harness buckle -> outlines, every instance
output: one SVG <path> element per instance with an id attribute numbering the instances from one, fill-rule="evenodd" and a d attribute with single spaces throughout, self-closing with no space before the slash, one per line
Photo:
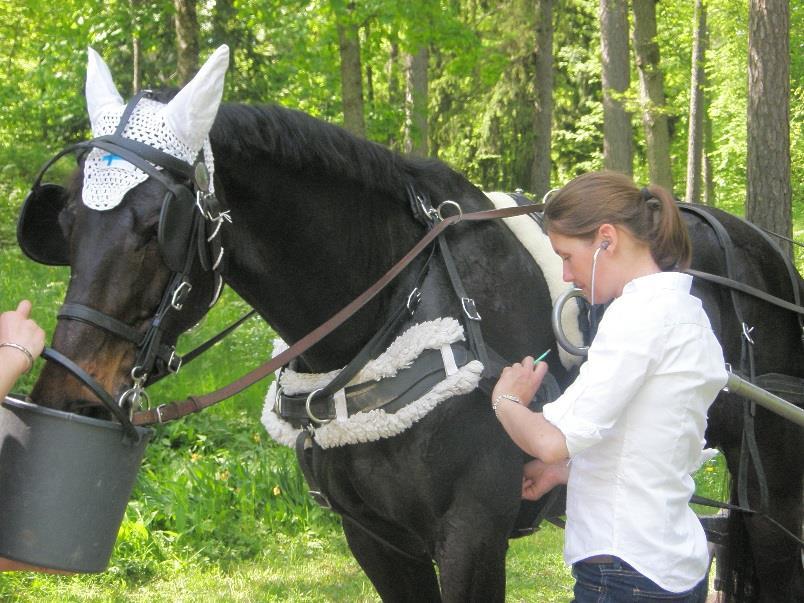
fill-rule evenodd
<path id="1" fill-rule="evenodd" d="M 183 360 L 182 356 L 178 355 L 175 348 L 171 348 L 171 354 L 167 362 L 167 370 L 174 374 L 178 373 L 182 366 Z"/>
<path id="2" fill-rule="evenodd" d="M 323 390 L 325 388 L 318 388 L 310 393 L 307 398 L 305 404 L 305 409 L 308 417 L 315 423 L 319 425 L 324 425 L 330 422 L 332 419 L 320 419 L 314 415 L 310 407 L 314 395 Z"/>
<path id="3" fill-rule="evenodd" d="M 156 417 L 157 415 L 157 420 L 159 424 L 164 424 L 164 418 L 162 414 L 164 406 L 166 408 L 166 404 L 161 404 L 155 409 Z"/>
<path id="4" fill-rule="evenodd" d="M 477 321 L 481 321 L 482 319 L 477 310 L 474 300 L 471 298 L 466 297 L 462 297 L 461 300 L 463 310 L 466 315 L 469 319 Z"/>
<path id="5" fill-rule="evenodd" d="M 193 286 L 187 281 L 182 281 L 176 289 L 174 290 L 171 301 L 171 305 L 175 310 L 179 311 L 183 308 L 183 304 L 191 290 Z"/>
<path id="6" fill-rule="evenodd" d="M 282 418 L 282 401 L 283 389 L 280 385 L 276 389 L 274 400 L 274 412 L 278 417 Z"/>

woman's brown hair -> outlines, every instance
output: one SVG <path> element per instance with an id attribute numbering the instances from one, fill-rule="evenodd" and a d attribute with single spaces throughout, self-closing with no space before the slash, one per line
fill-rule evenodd
<path id="1" fill-rule="evenodd" d="M 626 228 L 634 237 L 648 245 L 654 260 L 662 271 L 681 270 L 689 268 L 691 256 L 691 246 L 686 226 L 671 194 L 665 189 L 656 185 L 650 185 L 640 190 L 627 175 L 612 171 L 589 172 L 577 177 L 549 197 L 544 214 L 546 228 L 561 235 L 593 240 L 600 225 L 607 223 Z"/>

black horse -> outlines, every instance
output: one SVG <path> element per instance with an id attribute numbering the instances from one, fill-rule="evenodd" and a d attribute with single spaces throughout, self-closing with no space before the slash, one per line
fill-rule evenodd
<path id="1" fill-rule="evenodd" d="M 223 279 L 288 342 L 295 342 L 358 295 L 422 237 L 425 227 L 412 210 L 411 199 L 453 200 L 466 212 L 491 208 L 487 196 L 440 161 L 406 158 L 300 113 L 274 106 L 221 105 L 209 136 L 216 163 L 214 187 L 232 220 L 221 229 Z M 384 601 L 503 601 L 505 589 L 505 554 L 520 508 L 522 456 L 495 420 L 486 393 L 478 389 L 445 401 L 400 435 L 371 442 L 323 449 L 313 445 L 312 468 L 329 500 L 352 520 L 343 523 L 350 548 Z M 157 234 L 165 193 L 165 185 L 152 176 L 128 192 L 119 206 L 103 212 L 86 207 L 81 198 L 81 162 L 59 220 L 70 252 L 71 278 L 65 303 L 87 305 L 144 333 L 171 278 Z M 464 287 L 476 305 L 486 346 L 511 362 L 557 345 L 549 322 L 551 299 L 543 273 L 502 221 L 459 223 L 445 233 Z M 423 296 L 411 322 L 465 314 L 442 261 L 432 260 L 422 282 L 419 277 L 428 256 L 424 255 L 348 322 L 303 354 L 300 365 L 308 372 L 322 373 L 340 368 L 354 358 L 417 284 Z M 795 533 L 800 532 L 802 505 L 802 442 L 798 428 L 758 408 L 755 418 L 757 441 L 770 495 L 767 513 Z M 736 514 L 749 532 L 745 552 L 755 561 L 753 587 L 741 586 L 737 596 L 762 601 L 801 600 L 804 590 L 798 546 L 760 516 Z M 52 343 L 117 396 L 128 388 L 137 350 L 129 341 L 84 321 L 60 320 Z M 741 296 L 743 320 L 753 327 L 755 370 L 804 377 L 804 350 L 793 314 Z M 789 300 L 791 283 L 779 257 L 751 227 L 726 213 L 712 211 L 729 230 L 740 280 Z M 729 362 L 740 367 L 741 333 L 729 292 L 702 281 L 694 290 L 702 297 Z M 737 476 L 744 418 L 742 403 L 722 396 L 712 408 L 707 439 L 725 452 L 732 474 Z M 166 317 L 165 340 L 169 344 L 204 314 L 215 287 L 213 275 L 196 265 L 189 276 L 194 285 L 181 310 Z M 32 394 L 33 399 L 65 410 L 92 398 L 86 389 L 57 365 L 46 366 Z M 724 275 L 723 251 L 708 225 L 695 216 L 689 218 L 694 245 L 694 268 Z M 747 473 L 750 504 L 759 507 L 759 485 L 754 472 Z M 572 376 L 555 360 L 550 369 L 560 387 L 566 386 Z"/>

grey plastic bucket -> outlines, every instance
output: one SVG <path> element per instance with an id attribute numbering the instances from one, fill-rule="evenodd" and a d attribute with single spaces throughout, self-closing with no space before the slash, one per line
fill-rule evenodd
<path id="1" fill-rule="evenodd" d="M 146 446 L 153 430 L 137 427 L 138 441 L 133 442 L 118 423 L 85 417 L 48 408 L 7 397 L 0 406 L 0 556 L 41 567 L 76 572 L 101 572 L 107 566 Z"/>

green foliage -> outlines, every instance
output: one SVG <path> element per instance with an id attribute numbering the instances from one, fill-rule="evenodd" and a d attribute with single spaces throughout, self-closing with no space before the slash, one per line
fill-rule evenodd
<path id="1" fill-rule="evenodd" d="M 538 83 L 533 80 L 534 17 L 531 2 L 508 0 L 501 5 L 483 0 L 419 0 L 402 4 L 385 0 L 357 1 L 349 15 L 360 28 L 367 132 L 369 138 L 400 148 L 404 119 L 404 54 L 427 42 L 430 47 L 430 141 L 433 152 L 486 189 L 510 189 L 528 184 L 533 139 L 530 109 Z M 66 0 L 55 7 L 41 1 L 15 0 L 0 7 L 0 36 L 6 49 L 0 87 L 4 110 L 0 115 L 0 148 L 8 149 L 9 160 L 0 156 L 0 169 L 11 164 L 22 178 L 29 177 L 39 162 L 30 160 L 43 148 L 55 148 L 86 135 L 87 127 L 82 89 L 86 46 L 91 44 L 108 60 L 122 95 L 129 96 L 132 86 L 133 39 L 138 40 L 142 55 L 142 80 L 146 86 L 161 87 L 174 85 L 175 47 L 171 1 L 111 0 L 106 2 Z M 337 42 L 332 1 L 317 0 L 265 1 L 250 0 L 221 0 L 198 4 L 202 55 L 227 42 L 234 52 L 225 97 L 231 101 L 282 103 L 337 123 L 342 121 Z M 555 68 L 552 154 L 554 186 L 561 184 L 579 173 L 602 166 L 602 127 L 597 0 L 555 0 L 554 5 L 554 54 Z M 708 0 L 709 52 L 707 93 L 714 138 L 713 163 L 717 203 L 727 209 L 741 213 L 745 195 L 747 6 L 742 0 Z M 671 130 L 671 156 L 676 191 L 684 190 L 693 9 L 691 1 L 658 3 L 658 36 Z M 802 203 L 802 102 L 804 7 L 791 4 L 791 140 L 794 205 Z M 638 81 L 635 69 L 625 99 L 633 110 L 635 141 L 635 179 L 645 181 L 647 174 L 641 120 L 637 107 Z M 18 183 L 1 171 L 0 188 L 16 210 Z M 8 226 L 0 226 L 0 241 L 9 241 Z"/>
<path id="2" fill-rule="evenodd" d="M 602 168 L 603 125 L 602 92 L 599 31 L 596 23 L 598 2 L 588 0 L 564 0 L 565 6 L 557 11 L 554 45 L 555 65 L 553 140 L 554 186 L 560 186 L 581 173 Z"/>

